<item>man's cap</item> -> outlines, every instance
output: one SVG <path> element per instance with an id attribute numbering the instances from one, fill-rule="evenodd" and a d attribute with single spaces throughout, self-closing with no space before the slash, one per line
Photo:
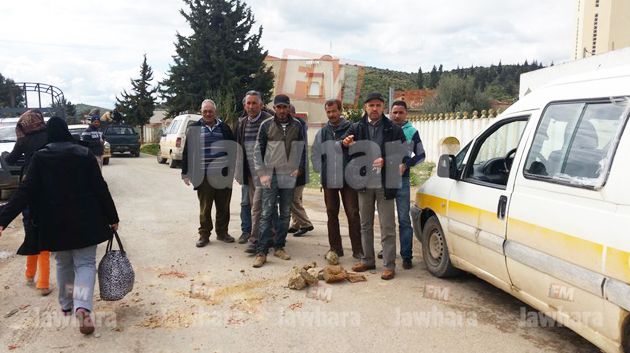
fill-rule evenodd
<path id="1" fill-rule="evenodd" d="M 283 94 L 279 94 L 274 97 L 273 104 L 275 106 L 279 105 L 283 105 L 290 106 L 290 99 L 287 95 Z"/>
<path id="2" fill-rule="evenodd" d="M 367 103 L 372 100 L 379 100 L 385 103 L 385 99 L 383 95 L 381 93 L 375 92 L 371 92 L 373 93 L 369 93 L 364 101 L 364 103 Z"/>

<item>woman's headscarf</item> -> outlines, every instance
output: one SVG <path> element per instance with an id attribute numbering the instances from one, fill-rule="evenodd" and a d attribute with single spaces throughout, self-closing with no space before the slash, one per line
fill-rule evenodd
<path id="1" fill-rule="evenodd" d="M 66 122 L 62 119 L 58 117 L 51 117 L 47 124 L 48 143 L 59 142 L 73 142 L 74 140 L 68 129 Z"/>
<path id="2" fill-rule="evenodd" d="M 21 115 L 16 125 L 16 137 L 19 139 L 36 132 L 44 130 L 46 128 L 46 124 L 43 116 L 41 112 L 37 110 L 28 110 Z"/>

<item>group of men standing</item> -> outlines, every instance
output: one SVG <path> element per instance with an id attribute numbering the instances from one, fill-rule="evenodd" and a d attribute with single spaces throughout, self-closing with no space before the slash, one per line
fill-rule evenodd
<path id="1" fill-rule="evenodd" d="M 238 243 L 248 243 L 246 252 L 255 254 L 254 267 L 258 268 L 266 264 L 268 251 L 273 248 L 273 256 L 289 261 L 290 256 L 285 249 L 287 234 L 290 230 L 298 237 L 314 229 L 302 205 L 302 192 L 308 178 L 307 123 L 296 116 L 288 95 L 279 94 L 273 98 L 273 112 L 266 111 L 260 93 L 249 90 L 243 100 L 245 115 L 239 121 L 234 133 L 216 114 L 216 104 L 210 100 L 204 100 L 201 107 L 202 118 L 188 129 L 182 165 L 182 177 L 187 186 L 193 184 L 200 202 L 200 221 L 198 247 L 207 246 L 213 226 L 210 214 L 213 203 L 216 207 L 216 238 L 225 242 L 236 241 L 227 232 L 229 221 L 232 177 L 242 185 L 243 197 L 241 201 L 241 236 Z M 412 267 L 412 230 L 409 212 L 410 204 L 409 168 L 422 161 L 425 155 L 418 133 L 407 120 L 407 105 L 403 100 L 392 103 L 389 119 L 384 113 L 386 100 L 380 93 L 371 93 L 364 102 L 365 113 L 360 121 L 353 123 L 342 117 L 342 102 L 336 99 L 327 100 L 324 105 L 328 121 L 318 132 L 313 143 L 310 159 L 313 167 L 320 175 L 328 219 L 327 225 L 330 250 L 340 256 L 344 256 L 339 220 L 339 209 L 342 202 L 347 217 L 352 256 L 360 261 L 352 267 L 353 271 L 360 272 L 375 269 L 374 230 L 375 204 L 378 211 L 384 268 L 381 278 L 388 280 L 395 277 L 396 239 L 395 214 L 397 210 L 403 263 L 405 270 Z M 289 228 L 290 218 L 295 220 Z"/>

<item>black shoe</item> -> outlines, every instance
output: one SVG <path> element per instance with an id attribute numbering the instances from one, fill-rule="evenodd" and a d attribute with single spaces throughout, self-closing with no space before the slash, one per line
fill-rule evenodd
<path id="1" fill-rule="evenodd" d="M 313 226 L 309 226 L 309 227 L 300 228 L 294 235 L 294 237 L 299 237 L 303 236 L 308 232 L 314 230 L 314 228 Z"/>
<path id="2" fill-rule="evenodd" d="M 205 246 L 209 244 L 209 237 L 204 236 L 200 236 L 199 240 L 196 243 L 196 247 L 198 247 L 200 248 Z"/>
<path id="3" fill-rule="evenodd" d="M 403 269 L 405 269 L 407 270 L 412 268 L 413 267 L 412 260 L 410 259 L 406 259 L 404 260 L 403 261 Z"/>
<path id="4" fill-rule="evenodd" d="M 253 243 L 250 243 L 244 251 L 247 253 L 252 254 L 256 254 L 257 252 L 257 244 Z"/>
<path id="5" fill-rule="evenodd" d="M 379 252 L 377 256 L 380 260 L 381 259 L 383 258 L 383 252 L 382 250 L 380 251 Z"/>
<path id="6" fill-rule="evenodd" d="M 243 232 L 245 233 L 242 233 L 238 240 L 239 245 L 240 244 L 244 244 L 247 243 L 250 237 L 250 235 L 251 234 Z"/>
<path id="7" fill-rule="evenodd" d="M 296 233 L 299 229 L 294 227 L 290 227 L 287 232 L 290 234 Z"/>
<path id="8" fill-rule="evenodd" d="M 232 243 L 236 240 L 233 237 L 228 234 L 224 234 L 226 235 L 218 236 L 217 235 L 217 240 L 222 241 L 226 243 Z"/>
<path id="9" fill-rule="evenodd" d="M 353 253 L 352 257 L 355 259 L 356 259 L 360 260 L 363 256 L 363 254 L 361 253 Z"/>

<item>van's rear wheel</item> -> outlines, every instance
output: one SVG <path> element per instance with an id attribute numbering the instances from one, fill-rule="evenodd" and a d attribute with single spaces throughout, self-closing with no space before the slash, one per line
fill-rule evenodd
<path id="1" fill-rule="evenodd" d="M 462 273 L 460 270 L 452 266 L 449 256 L 448 248 L 442 228 L 436 216 L 431 216 L 426 222 L 422 231 L 422 250 L 424 263 L 425 263 L 429 272 L 435 276 L 440 278 L 457 276 Z"/>
<path id="2" fill-rule="evenodd" d="M 178 162 L 172 158 L 172 153 L 171 156 L 169 166 L 171 168 L 177 168 L 178 164 Z"/>
<path id="3" fill-rule="evenodd" d="M 156 159 L 157 157 L 157 162 L 160 164 L 165 164 L 167 162 L 167 158 L 165 158 L 161 157 L 161 149 L 158 148 L 157 154 Z"/>

